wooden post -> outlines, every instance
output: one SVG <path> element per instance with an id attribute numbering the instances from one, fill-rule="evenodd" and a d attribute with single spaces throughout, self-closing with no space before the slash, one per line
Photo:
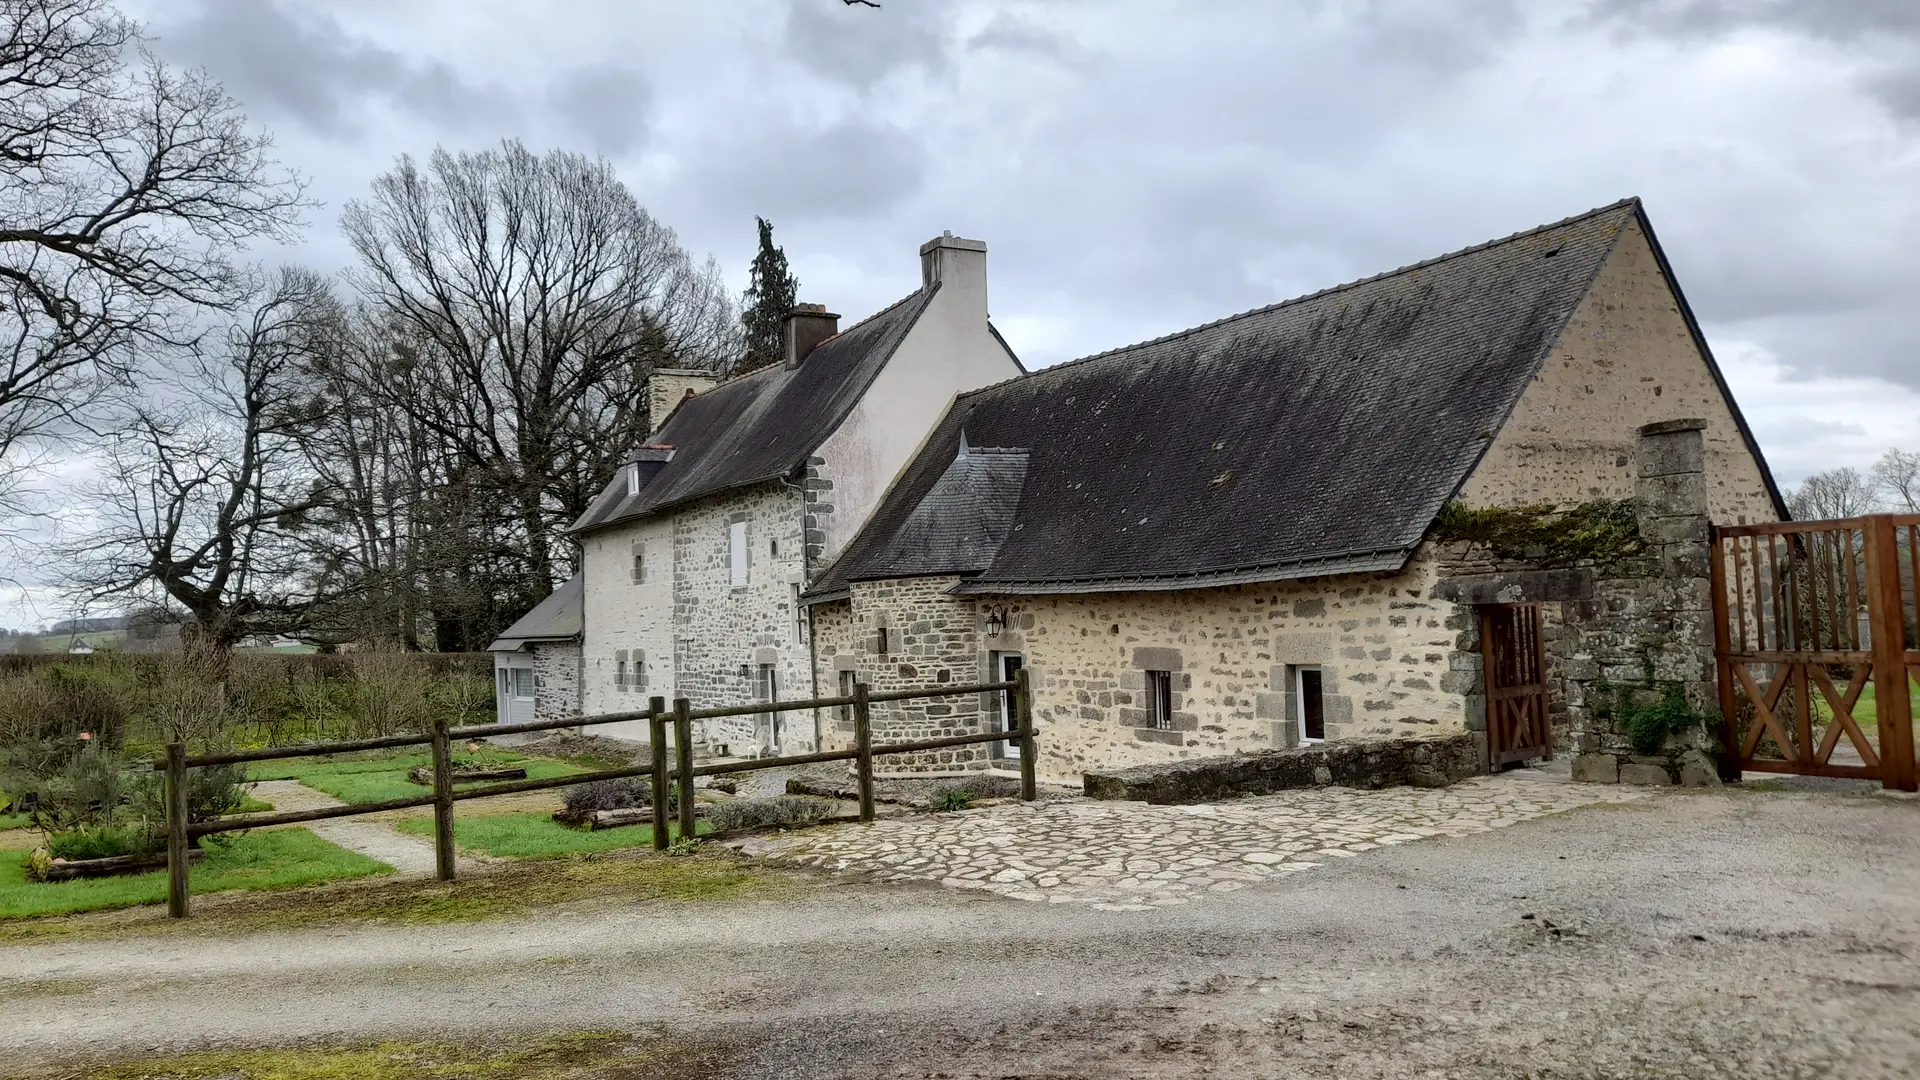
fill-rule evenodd
<path id="1" fill-rule="evenodd" d="M 1021 780 L 1021 799 L 1031 802 L 1037 800 L 1037 746 L 1035 736 L 1031 692 L 1030 670 L 1023 666 L 1015 674 L 1014 705 L 1019 734 L 1018 740 Z"/>
<path id="2" fill-rule="evenodd" d="M 674 733 L 677 769 L 679 835 L 682 840 L 696 838 L 692 768 L 692 737 L 690 700 L 676 697 L 674 708 Z"/>
<path id="3" fill-rule="evenodd" d="M 453 783 L 449 729 L 444 716 L 438 716 L 433 721 L 431 751 L 433 774 L 436 874 L 439 881 L 451 881 L 455 879 L 455 856 L 453 822 Z"/>
<path id="4" fill-rule="evenodd" d="M 1715 662 L 1717 699 L 1723 722 L 1717 734 L 1722 745 L 1717 764 L 1718 774 L 1723 782 L 1738 783 L 1741 779 L 1740 733 L 1735 730 L 1736 696 L 1729 655 L 1732 651 L 1731 609 L 1726 563 L 1728 557 L 1718 527 L 1712 527 L 1710 531 L 1709 560 L 1712 617 L 1714 621 Z"/>
<path id="5" fill-rule="evenodd" d="M 1912 707 L 1905 656 L 1905 634 L 1897 536 L 1892 517 L 1876 516 L 1867 519 L 1864 528 L 1866 552 L 1866 583 L 1883 786 L 1888 789 L 1916 791 L 1917 782 Z"/>
<path id="6" fill-rule="evenodd" d="M 857 755 L 856 768 L 859 798 L 859 816 L 862 823 L 872 823 L 875 811 L 871 719 L 869 696 L 871 688 L 864 682 L 857 682 L 854 688 L 853 714 Z"/>
<path id="7" fill-rule="evenodd" d="M 669 820 L 667 799 L 668 781 L 665 706 L 665 699 L 656 695 L 649 700 L 649 730 L 652 771 L 651 786 L 653 846 L 657 850 L 664 851 L 669 845 Z"/>
<path id="8" fill-rule="evenodd" d="M 180 742 L 166 745 L 166 763 L 164 789 L 166 804 L 168 859 L 168 912 L 170 918 L 185 918 L 189 915 L 188 836 L 188 816 L 186 786 L 186 746 Z"/>

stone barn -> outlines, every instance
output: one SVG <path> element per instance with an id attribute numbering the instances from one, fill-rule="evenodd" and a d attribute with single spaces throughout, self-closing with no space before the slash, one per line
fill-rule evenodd
<path id="1" fill-rule="evenodd" d="M 1074 783 L 1087 771 L 1346 740 L 1449 733 L 1471 741 L 1487 767 L 1573 750 L 1591 778 L 1671 779 L 1700 760 L 1630 752 L 1595 703 L 1619 685 L 1678 686 L 1695 703 L 1711 699 L 1712 661 L 1703 552 L 1707 525 L 1783 518 L 1782 501 L 1637 199 L 1354 282 L 958 395 L 839 556 L 807 583 L 815 688 L 823 694 L 860 679 L 878 690 L 996 680 L 1025 667 L 1033 680 L 1042 778 Z M 997 694 L 874 709 L 881 740 L 994 729 L 1008 711 Z M 1008 766 L 1012 743 L 882 761 L 882 768 L 934 774 Z M 827 745 L 851 740 L 849 717 L 821 718 Z"/>

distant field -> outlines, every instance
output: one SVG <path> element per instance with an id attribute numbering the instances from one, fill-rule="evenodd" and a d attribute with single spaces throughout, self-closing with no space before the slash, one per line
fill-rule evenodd
<path id="1" fill-rule="evenodd" d="M 71 634 L 48 634 L 26 639 L 30 644 L 23 649 L 18 642 L 10 639 L 0 646 L 8 651 L 17 651 L 51 653 L 66 653 L 74 642 L 82 642 L 96 649 L 117 647 L 125 641 L 126 630 L 109 630 Z"/>

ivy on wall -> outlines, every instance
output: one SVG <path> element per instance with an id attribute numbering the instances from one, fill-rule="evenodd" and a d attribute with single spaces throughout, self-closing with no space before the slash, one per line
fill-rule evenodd
<path id="1" fill-rule="evenodd" d="M 1643 554 L 1647 550 L 1638 530 L 1634 502 L 1630 499 L 1588 501 L 1563 509 L 1552 503 L 1470 509 L 1457 501 L 1449 501 L 1436 516 L 1430 535 L 1440 541 L 1463 541 L 1482 546 L 1498 558 L 1526 562 L 1548 569 L 1588 566 L 1606 567 Z"/>

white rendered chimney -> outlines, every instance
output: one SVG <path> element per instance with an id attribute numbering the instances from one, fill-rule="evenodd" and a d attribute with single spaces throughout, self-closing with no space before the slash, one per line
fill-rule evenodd
<path id="1" fill-rule="evenodd" d="M 984 316 L 987 312 L 986 243 L 982 241 L 955 237 L 950 231 L 923 244 L 920 249 L 924 287 L 940 282 L 942 295 L 954 294 L 950 300 L 955 300 Z"/>

